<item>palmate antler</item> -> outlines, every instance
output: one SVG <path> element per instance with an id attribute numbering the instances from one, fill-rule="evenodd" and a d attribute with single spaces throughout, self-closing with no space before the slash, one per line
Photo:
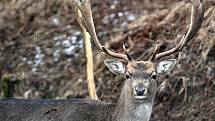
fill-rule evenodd
<path id="1" fill-rule="evenodd" d="M 178 45 L 175 45 L 177 46 L 167 51 L 156 54 L 157 48 L 156 46 L 152 55 L 149 60 L 150 61 L 154 61 L 163 57 L 168 56 L 174 53 L 181 51 L 187 44 L 196 34 L 201 26 L 202 23 L 204 19 L 204 14 L 205 10 L 204 9 L 204 5 L 203 0 L 194 0 L 189 2 L 192 4 L 191 16 L 190 25 L 188 30 L 186 34 L 184 35 L 183 36 L 180 41 Z M 199 2 L 194 2 L 194 1 L 198 1 Z"/>

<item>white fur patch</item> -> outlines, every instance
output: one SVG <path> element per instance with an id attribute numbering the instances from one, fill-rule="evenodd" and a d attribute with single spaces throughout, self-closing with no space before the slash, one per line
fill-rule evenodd
<path id="1" fill-rule="evenodd" d="M 137 119 L 142 119 L 140 120 L 145 119 L 144 121 L 147 120 L 148 121 L 151 115 L 152 110 L 152 106 L 149 104 L 143 104 L 139 106 L 138 106 L 134 112 L 135 112 L 135 117 L 136 115 Z"/>

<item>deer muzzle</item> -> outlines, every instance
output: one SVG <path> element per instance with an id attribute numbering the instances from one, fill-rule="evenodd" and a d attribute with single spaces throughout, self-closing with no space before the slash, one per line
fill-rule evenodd
<path id="1" fill-rule="evenodd" d="M 134 86 L 134 98 L 139 100 L 143 100 L 148 98 L 147 88 L 141 83 L 140 83 Z"/>

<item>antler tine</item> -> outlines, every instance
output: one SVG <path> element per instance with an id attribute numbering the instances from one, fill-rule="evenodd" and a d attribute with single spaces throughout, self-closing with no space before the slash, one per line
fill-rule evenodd
<path id="1" fill-rule="evenodd" d="M 175 47 L 167 51 L 160 53 L 156 54 L 154 60 L 167 56 L 171 55 L 172 54 L 182 50 L 187 44 L 196 34 L 201 26 L 202 23 L 204 19 L 204 5 L 203 0 L 199 0 L 199 2 L 197 3 L 190 1 L 190 2 L 192 5 L 191 15 L 191 19 L 188 31 L 187 32 L 182 38 L 179 44 Z"/>
<path id="2" fill-rule="evenodd" d="M 125 53 L 129 61 L 133 61 L 133 58 L 132 57 L 128 52 L 124 44 L 123 45 L 123 50 Z"/>
<path id="3" fill-rule="evenodd" d="M 155 60 L 156 53 L 158 49 L 158 44 L 156 44 L 153 52 L 150 58 L 149 57 L 149 61 L 151 61 Z"/>
<path id="4" fill-rule="evenodd" d="M 116 58 L 125 60 L 126 62 L 125 63 L 129 62 L 130 60 L 127 55 L 119 53 L 114 53 L 116 52 L 111 51 L 105 47 L 103 45 L 103 52 L 104 52 L 109 55 Z"/>

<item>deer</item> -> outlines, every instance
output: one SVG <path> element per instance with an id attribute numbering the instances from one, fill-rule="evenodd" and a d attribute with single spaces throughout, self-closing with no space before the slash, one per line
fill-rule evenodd
<path id="1" fill-rule="evenodd" d="M 119 53 L 112 51 L 100 43 L 97 37 L 94 26 L 90 4 L 90 0 L 76 0 L 72 3 L 77 7 L 74 8 L 77 13 L 79 10 L 79 18 L 81 25 L 83 25 L 89 33 L 97 49 L 114 58 L 105 60 L 104 62 L 108 69 L 114 74 L 122 76 L 125 78 L 124 85 L 122 89 L 121 94 L 119 98 L 118 103 L 106 103 L 102 101 L 98 100 L 86 99 L 69 99 L 53 100 L 49 99 L 39 100 L 13 99 L 4 99 L 0 100 L 0 120 L 3 121 L 149 121 L 150 117 L 152 113 L 152 109 L 157 89 L 157 76 L 170 72 L 174 67 L 177 63 L 177 59 L 167 59 L 157 62 L 157 60 L 171 55 L 180 52 L 187 44 L 196 34 L 200 28 L 202 23 L 204 19 L 204 4 L 203 0 L 198 0 L 190 1 L 192 7 L 191 14 L 191 18 L 189 28 L 183 36 L 178 44 L 173 48 L 169 50 L 163 52 L 157 53 L 158 45 L 156 45 L 150 57 L 146 60 L 142 60 L 138 61 L 132 58 L 125 47 L 126 46 L 122 46 L 124 53 Z"/>

